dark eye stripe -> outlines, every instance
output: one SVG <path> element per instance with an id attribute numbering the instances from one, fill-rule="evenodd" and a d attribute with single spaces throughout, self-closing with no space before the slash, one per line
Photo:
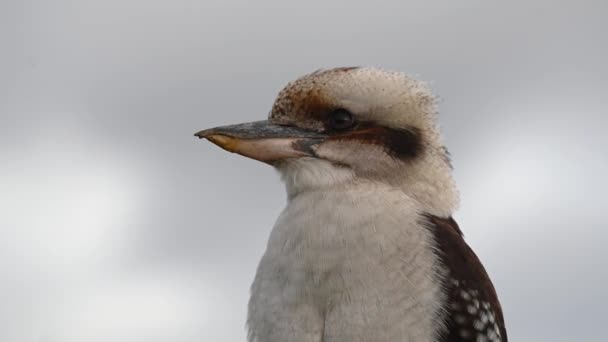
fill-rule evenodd
<path id="1" fill-rule="evenodd" d="M 423 146 L 419 130 L 414 128 L 404 129 L 396 129 L 379 126 L 361 125 L 358 129 L 347 133 L 340 133 L 333 135 L 330 139 L 345 141 L 352 140 L 366 144 L 374 144 L 383 147 L 385 151 L 396 158 L 403 159 L 412 159 L 416 157 L 422 152 Z"/>

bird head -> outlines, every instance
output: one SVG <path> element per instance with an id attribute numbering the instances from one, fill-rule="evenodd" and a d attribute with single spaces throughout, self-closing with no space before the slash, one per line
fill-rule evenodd
<path id="1" fill-rule="evenodd" d="M 289 83 L 278 95 L 267 120 L 208 129 L 195 133 L 198 137 L 205 138 L 226 150 L 273 165 L 278 169 L 286 183 L 289 196 L 293 197 L 301 192 L 343 186 L 359 182 L 380 182 L 399 189 L 420 203 L 421 209 L 432 214 L 449 215 L 458 206 L 458 194 L 452 178 L 449 156 L 441 140 L 436 120 L 436 100 L 425 84 L 400 73 L 374 68 L 337 68 L 315 72 Z"/>

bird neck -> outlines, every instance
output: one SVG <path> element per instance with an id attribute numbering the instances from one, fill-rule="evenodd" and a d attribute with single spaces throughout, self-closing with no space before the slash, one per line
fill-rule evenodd
<path id="1" fill-rule="evenodd" d="M 300 194 L 306 192 L 323 190 L 328 191 L 341 187 L 353 182 L 356 178 L 355 173 L 349 168 L 338 166 L 326 160 L 314 158 L 298 158 L 276 166 L 281 175 L 286 187 L 288 197 L 290 200 Z"/>
<path id="2" fill-rule="evenodd" d="M 392 174 L 379 177 L 370 176 L 366 177 L 357 174 L 350 168 L 337 165 L 326 160 L 314 158 L 301 158 L 277 165 L 277 169 L 280 173 L 285 184 L 289 201 L 300 194 L 312 191 L 338 191 L 345 188 L 368 185 L 372 188 L 379 184 L 396 191 L 400 191 L 417 203 L 417 209 L 423 212 L 440 217 L 450 217 L 457 208 L 459 203 L 458 190 L 452 177 L 449 165 L 445 163 L 434 163 L 432 158 L 425 158 L 417 165 L 411 165 L 404 171 L 397 171 Z"/>

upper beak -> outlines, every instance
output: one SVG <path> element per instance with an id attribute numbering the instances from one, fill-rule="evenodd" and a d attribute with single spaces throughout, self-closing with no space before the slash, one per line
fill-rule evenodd
<path id="1" fill-rule="evenodd" d="M 326 136 L 319 133 L 291 126 L 283 126 L 274 124 L 265 120 L 253 122 L 213 128 L 200 131 L 194 135 L 200 138 L 205 138 L 224 149 L 247 157 L 271 164 L 284 159 L 311 156 L 315 156 L 312 146 L 322 141 Z"/>

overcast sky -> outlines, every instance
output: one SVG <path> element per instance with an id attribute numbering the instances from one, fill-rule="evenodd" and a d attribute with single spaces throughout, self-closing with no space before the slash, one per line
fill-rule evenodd
<path id="1" fill-rule="evenodd" d="M 441 97 L 440 122 L 454 162 L 456 178 L 462 194 L 462 206 L 455 216 L 491 275 L 503 304 L 509 335 L 513 341 L 605 341 L 608 270 L 608 233 L 605 225 L 607 180 L 608 4 L 605 0 L 568 2 L 536 1 L 398 1 L 382 2 L 324 1 L 64 0 L 4 0 L 0 2 L 0 305 L 0 342 L 148 342 L 245 341 L 244 324 L 249 287 L 273 222 L 285 204 L 284 187 L 271 167 L 223 151 L 191 136 L 201 128 L 265 118 L 277 92 L 290 80 L 322 67 L 369 65 L 404 71 L 429 82 Z"/>

